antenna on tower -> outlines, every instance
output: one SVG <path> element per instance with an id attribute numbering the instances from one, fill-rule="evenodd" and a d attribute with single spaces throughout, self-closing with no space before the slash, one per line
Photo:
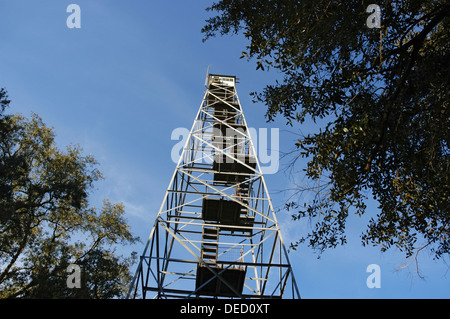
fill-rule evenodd
<path id="1" fill-rule="evenodd" d="M 210 65 L 208 65 L 206 75 L 205 82 L 204 87 L 205 85 L 205 89 L 208 85 L 208 81 L 209 71 Z"/>

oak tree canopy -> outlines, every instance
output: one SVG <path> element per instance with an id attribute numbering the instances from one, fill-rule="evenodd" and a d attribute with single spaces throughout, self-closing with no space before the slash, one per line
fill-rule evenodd
<path id="1" fill-rule="evenodd" d="M 325 123 L 318 132 L 312 132 L 297 139 L 297 155 L 309 160 L 305 172 L 310 183 L 300 190 L 311 190 L 316 193 L 312 200 L 304 203 L 301 199 L 285 204 L 293 213 L 294 219 L 310 218 L 314 222 L 312 231 L 291 246 L 305 242 L 319 251 L 345 243 L 345 226 L 349 214 L 365 215 L 367 198 L 372 196 L 379 204 L 378 213 L 371 218 L 362 234 L 363 245 L 378 245 L 383 251 L 394 246 L 405 252 L 407 258 L 426 246 L 436 259 L 449 254 L 450 244 L 449 169 L 449 110 L 450 56 L 449 3 L 443 0 L 376 1 L 381 9 L 381 28 L 368 28 L 366 8 L 375 1 L 292 0 L 223 0 L 214 2 L 207 10 L 214 14 L 202 29 L 205 40 L 217 35 L 242 34 L 249 41 L 240 56 L 255 63 L 258 70 L 275 69 L 283 75 L 283 79 L 270 84 L 253 94 L 254 101 L 265 103 L 267 121 L 273 121 L 279 115 L 286 119 L 288 125 L 299 126 L 307 121 Z"/>

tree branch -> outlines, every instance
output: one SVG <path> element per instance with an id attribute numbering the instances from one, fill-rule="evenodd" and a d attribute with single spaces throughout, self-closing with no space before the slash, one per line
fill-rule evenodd
<path id="1" fill-rule="evenodd" d="M 448 16 L 449 6 L 450 5 L 442 5 L 442 10 L 438 11 L 438 12 L 430 22 L 430 23 L 425 26 L 419 34 L 418 34 L 412 39 L 398 48 L 394 49 L 390 52 L 389 51 L 388 55 L 392 55 L 399 54 L 404 51 L 406 51 L 409 47 L 414 46 L 415 46 L 422 43 L 426 37 L 427 34 L 446 17 Z"/>

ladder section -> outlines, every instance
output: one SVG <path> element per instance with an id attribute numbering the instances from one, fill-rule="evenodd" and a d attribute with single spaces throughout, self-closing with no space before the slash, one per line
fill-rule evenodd
<path id="1" fill-rule="evenodd" d="M 213 226 L 203 225 L 202 237 L 201 252 L 201 258 L 203 263 L 212 264 L 217 264 L 218 253 L 219 229 L 217 226 Z"/>
<path id="2" fill-rule="evenodd" d="M 247 267 L 243 265 L 242 250 L 239 257 L 233 256 L 236 248 L 241 248 L 240 243 L 247 240 L 251 236 L 254 219 L 248 209 L 250 189 L 251 184 L 249 180 L 255 173 L 256 160 L 249 155 L 249 136 L 240 111 L 240 107 L 234 96 L 234 88 L 218 83 L 210 86 L 210 101 L 208 108 L 212 110 L 212 126 L 213 130 L 212 143 L 214 147 L 214 159 L 212 165 L 213 178 L 211 183 L 216 187 L 224 187 L 233 191 L 229 196 L 208 195 L 203 198 L 202 205 L 202 213 L 203 225 L 201 253 L 203 264 L 199 264 L 197 268 L 196 289 L 198 295 L 209 295 L 217 297 L 239 297 L 243 290 Z M 219 234 L 223 241 L 219 252 Z"/>

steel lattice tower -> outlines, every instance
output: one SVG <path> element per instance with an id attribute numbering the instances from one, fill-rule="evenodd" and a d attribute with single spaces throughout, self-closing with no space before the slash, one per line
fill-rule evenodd
<path id="1" fill-rule="evenodd" d="M 237 77 L 209 74 L 206 81 L 206 90 L 195 120 L 168 188 L 128 292 L 128 298 L 197 298 L 201 297 L 234 298 L 300 298 L 299 293 L 264 179 L 235 88 Z"/>

